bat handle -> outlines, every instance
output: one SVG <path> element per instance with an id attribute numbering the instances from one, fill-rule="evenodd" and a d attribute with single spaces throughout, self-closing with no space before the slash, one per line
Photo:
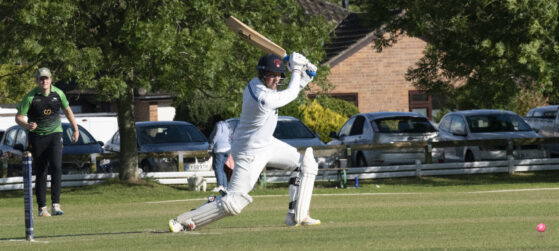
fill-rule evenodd
<path id="1" fill-rule="evenodd" d="M 317 76 L 316 72 L 308 70 L 306 70 L 307 75 L 311 77 L 315 77 Z M 283 59 L 286 61 L 289 61 L 289 55 L 286 54 Z"/>

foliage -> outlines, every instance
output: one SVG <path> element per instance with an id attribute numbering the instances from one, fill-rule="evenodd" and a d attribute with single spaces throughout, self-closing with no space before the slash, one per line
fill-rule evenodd
<path id="1" fill-rule="evenodd" d="M 195 114 L 205 109 L 197 102 L 187 102 L 193 98 L 205 101 L 210 105 L 220 102 L 226 104 L 225 114 L 239 114 L 242 93 L 246 84 L 255 73 L 256 62 L 263 53 L 240 39 L 226 28 L 223 20 L 231 14 L 235 16 L 290 51 L 297 51 L 305 55 L 313 62 L 320 62 L 325 55 L 322 46 L 327 39 L 330 28 L 322 17 L 305 15 L 297 0 L 220 1 L 196 0 L 192 1 L 162 0 L 118 0 L 104 1 L 68 0 L 48 1 L 31 0 L 27 1 L 0 1 L 0 52 L 0 63 L 11 65 L 20 65 L 27 71 L 20 71 L 20 76 L 39 66 L 49 67 L 57 78 L 77 82 L 81 88 L 95 88 L 100 99 L 114 101 L 118 106 L 119 126 L 121 134 L 121 161 L 126 171 L 137 166 L 135 134 L 132 89 L 143 88 L 149 91 L 163 91 L 176 95 L 175 104 L 197 104 L 188 107 L 189 114 Z M 132 179 L 137 179 L 137 172 L 131 172 Z M 318 73 L 325 69 L 323 65 Z"/>
<path id="2" fill-rule="evenodd" d="M 423 38 L 429 42 L 423 57 L 414 68 L 409 70 L 407 76 L 417 87 L 427 90 L 436 90 L 455 98 L 457 109 L 484 108 L 495 108 L 499 109 L 514 106 L 518 94 L 521 90 L 530 91 L 537 96 L 541 93 L 553 103 L 558 101 L 559 73 L 556 69 L 559 62 L 559 36 L 558 23 L 559 17 L 558 2 L 554 0 L 495 1 L 489 0 L 466 0 L 459 3 L 448 1 L 427 2 L 418 0 L 404 1 L 382 0 L 368 0 L 365 8 L 372 24 L 384 24 L 384 29 L 378 29 L 375 44 L 378 49 L 394 44 L 400 36 L 407 34 L 411 36 Z"/>
<path id="3" fill-rule="evenodd" d="M 359 110 L 357 106 L 352 103 L 336 98 L 327 95 L 319 94 L 316 98 L 319 104 L 325 108 L 329 109 L 343 116 L 344 117 L 348 118 L 355 114 L 359 113 Z"/>
<path id="4" fill-rule="evenodd" d="M 14 104 L 19 103 L 25 94 L 33 88 L 35 87 L 35 83 L 33 79 L 32 72 L 25 70 L 22 66 L 18 65 L 2 64 L 4 65 L 0 65 L 0 104 Z M 25 71 L 27 74 L 18 74 L 19 71 Z"/>
<path id="5" fill-rule="evenodd" d="M 332 110 L 328 108 L 322 107 L 316 99 L 309 104 L 300 105 L 299 109 L 301 113 L 301 117 L 300 118 L 304 124 L 305 124 L 312 130 L 318 133 L 320 137 L 323 142 L 327 142 L 331 140 L 328 134 L 332 131 L 336 131 L 346 122 L 347 118 Z"/>

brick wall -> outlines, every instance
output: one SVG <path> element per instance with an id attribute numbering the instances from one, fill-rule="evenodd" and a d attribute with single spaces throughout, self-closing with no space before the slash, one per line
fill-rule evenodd
<path id="1" fill-rule="evenodd" d="M 153 102 L 139 101 L 140 102 L 135 102 L 135 120 L 138 121 L 158 121 L 158 112 L 157 110 L 158 106 L 157 102 Z"/>
<path id="2" fill-rule="evenodd" d="M 415 89 L 410 82 L 405 80 L 405 75 L 408 69 L 413 66 L 422 57 L 426 42 L 420 39 L 405 36 L 392 47 L 386 48 L 379 54 L 370 44 L 362 48 L 352 55 L 333 67 L 328 78 L 334 85 L 334 89 L 330 90 L 331 93 L 358 93 L 358 105 L 360 112 L 395 111 L 409 111 L 408 96 L 408 91 Z"/>

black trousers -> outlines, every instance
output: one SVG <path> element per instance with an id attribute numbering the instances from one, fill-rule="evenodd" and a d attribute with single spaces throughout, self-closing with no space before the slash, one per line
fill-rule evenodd
<path id="1" fill-rule="evenodd" d="M 51 199 L 52 203 L 60 203 L 61 183 L 62 148 L 63 146 L 62 133 L 54 133 L 46 135 L 40 135 L 30 132 L 29 135 L 29 140 L 31 147 L 31 152 L 33 156 L 33 168 L 35 171 L 36 178 L 35 185 L 35 192 L 39 209 L 46 206 L 47 174 L 51 174 Z"/>

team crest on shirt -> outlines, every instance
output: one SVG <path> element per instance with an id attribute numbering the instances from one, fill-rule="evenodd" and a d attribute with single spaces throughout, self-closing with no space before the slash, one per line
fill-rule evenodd
<path id="1" fill-rule="evenodd" d="M 50 109 L 44 109 L 43 114 L 48 116 L 52 114 L 52 110 Z"/>

